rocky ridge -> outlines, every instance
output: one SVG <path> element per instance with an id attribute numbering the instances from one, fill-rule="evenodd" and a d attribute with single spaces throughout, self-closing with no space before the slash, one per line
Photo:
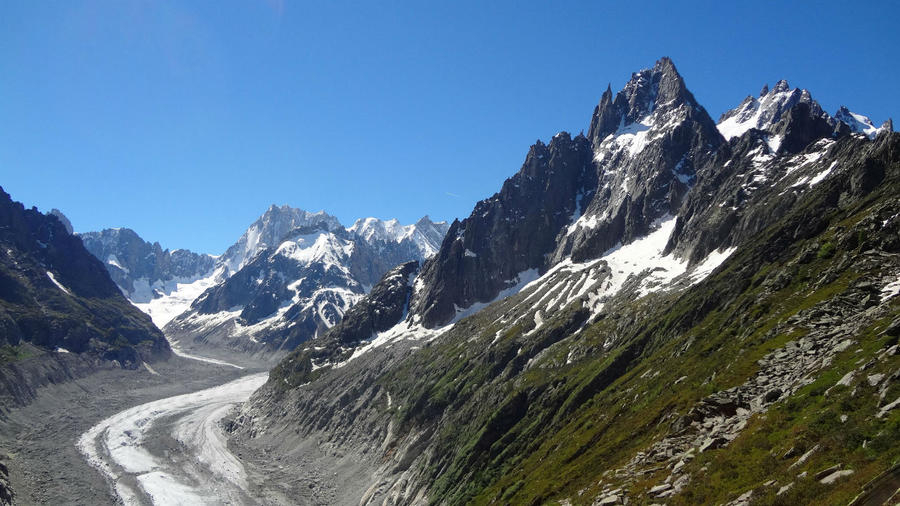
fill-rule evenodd
<path id="1" fill-rule="evenodd" d="M 122 295 L 101 264 L 84 247 L 81 240 L 70 233 L 56 215 L 40 213 L 36 208 L 28 209 L 0 190 L 0 346 L 0 395 L 8 406 L 26 403 L 33 397 L 36 388 L 46 383 L 64 381 L 87 374 L 99 367 L 117 366 L 131 368 L 169 356 L 171 350 L 161 332 L 155 328 L 149 318 L 131 305 Z"/>
<path id="2" fill-rule="evenodd" d="M 763 473 L 783 473 L 781 465 L 754 465 L 747 475 L 723 476 L 709 460 L 737 460 L 766 423 L 794 427 L 798 448 L 816 434 L 840 434 L 828 423 L 806 427 L 785 417 L 784 410 L 833 413 L 850 398 L 848 391 L 822 395 L 849 367 L 866 367 L 876 395 L 860 397 L 857 415 L 844 417 L 881 452 L 865 463 L 851 456 L 859 447 L 842 439 L 792 467 L 819 477 L 827 459 L 850 459 L 813 482 L 800 478 L 794 486 L 760 478 L 758 496 L 773 497 L 784 486 L 789 502 L 842 496 L 850 485 L 879 474 L 893 454 L 883 446 L 893 435 L 895 383 L 880 383 L 897 372 L 891 321 L 897 319 L 897 248 L 898 136 L 886 131 L 871 139 L 831 122 L 805 92 L 790 92 L 785 82 L 772 91 L 798 98 L 788 108 L 727 141 L 691 98 L 670 61 L 662 59 L 652 70 L 639 72 L 614 100 L 609 90 L 593 115 L 590 139 L 558 136 L 557 152 L 536 144 L 522 170 L 462 222 L 454 222 L 436 257 L 426 262 L 414 284 L 409 319 L 348 351 L 312 339 L 305 348 L 343 361 L 311 361 L 293 371 L 288 366 L 251 400 L 233 426 L 238 441 L 253 448 L 318 439 L 320 448 L 371 462 L 372 485 L 361 503 L 480 502 L 613 504 L 643 497 L 686 503 L 749 500 L 747 488 Z M 532 224 L 540 244 L 517 241 L 516 211 L 516 188 L 557 202 L 564 220 Z M 595 240 L 609 241 L 609 248 L 582 246 L 580 256 L 568 229 L 584 216 L 619 232 Z M 590 147 L 588 165 L 553 179 L 569 163 L 541 163 L 575 154 L 565 143 Z M 609 220 L 633 192 L 643 193 L 645 202 L 624 221 Z M 515 292 L 450 325 L 465 304 L 491 301 L 517 283 Z M 667 174 L 645 174 L 633 188 L 625 176 L 650 166 Z M 682 159 L 691 161 L 684 182 L 672 170 Z M 791 437 L 765 443 L 774 455 Z M 493 288 L 476 297 L 478 277 Z M 642 131 L 652 140 L 631 153 Z M 656 143 L 683 150 L 676 160 Z M 533 283 L 521 282 L 520 273 L 536 269 Z M 622 189 L 597 198 L 605 183 Z M 579 189 L 591 201 L 580 214 Z M 667 187 L 667 199 L 647 198 Z M 570 251 L 550 262 L 548 253 Z"/>
<path id="3" fill-rule="evenodd" d="M 371 218 L 357 221 L 355 225 L 345 230 L 334 217 L 321 212 L 312 214 L 286 207 L 272 206 L 219 261 L 224 278 L 234 265 L 238 269 L 197 296 L 190 304 L 190 308 L 165 326 L 166 334 L 181 347 L 214 352 L 218 349 L 244 353 L 280 356 L 294 349 L 297 345 L 326 331 L 341 321 L 347 311 L 370 290 L 389 269 L 404 262 L 425 260 L 446 230 L 446 223 L 435 223 L 425 216 L 414 225 L 402 226 L 395 220 L 384 221 Z"/>
<path id="4" fill-rule="evenodd" d="M 589 134 L 571 139 L 567 133 L 556 135 L 547 147 L 539 142 L 532 147 L 520 172 L 506 182 L 500 193 L 477 204 L 469 219 L 453 224 L 439 253 L 422 268 L 421 288 L 414 293 L 411 318 L 429 328 L 449 323 L 460 310 L 495 299 L 499 293 L 520 281 L 527 270 L 542 272 L 569 257 L 576 263 L 597 257 L 618 243 L 627 243 L 648 233 L 656 220 L 676 212 L 695 178 L 696 167 L 703 165 L 723 142 L 712 119 L 695 100 L 671 61 L 664 57 L 653 68 L 636 73 L 615 98 L 608 88 L 592 116 Z"/>
<path id="5" fill-rule="evenodd" d="M 211 274 L 216 263 L 216 258 L 206 254 L 198 254 L 184 249 L 170 250 L 163 250 L 158 242 L 152 243 L 143 240 L 133 230 L 126 228 L 104 229 L 99 232 L 89 232 L 79 235 L 89 252 L 105 263 L 108 272 L 126 297 L 134 303 L 139 304 L 147 303 L 154 299 L 169 295 L 176 289 L 178 283 L 192 283 Z"/>

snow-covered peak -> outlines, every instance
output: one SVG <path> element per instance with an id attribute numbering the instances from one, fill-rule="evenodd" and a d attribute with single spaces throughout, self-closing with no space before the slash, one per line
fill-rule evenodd
<path id="1" fill-rule="evenodd" d="M 887 128 L 887 124 L 881 127 L 876 127 L 869 117 L 852 112 L 844 106 L 841 106 L 834 116 L 834 118 L 848 125 L 853 132 L 863 134 L 873 140 L 882 130 Z"/>
<path id="2" fill-rule="evenodd" d="M 449 224 L 445 221 L 434 222 L 426 215 L 414 224 L 412 229 L 408 236 L 417 246 L 425 258 L 431 257 L 439 250 L 444 237 L 449 229 Z"/>
<path id="3" fill-rule="evenodd" d="M 331 232 L 321 230 L 317 232 L 301 234 L 287 238 L 278 247 L 275 254 L 295 260 L 304 266 L 314 263 L 321 263 L 327 266 L 334 265 L 340 268 L 347 264 L 355 246 L 351 240 L 341 238 Z"/>
<path id="4" fill-rule="evenodd" d="M 378 241 L 398 243 L 409 241 L 420 251 L 423 257 L 427 258 L 436 253 L 449 227 L 446 221 L 434 222 L 427 216 L 425 216 L 414 224 L 408 225 L 401 225 L 397 219 L 383 220 L 371 217 L 357 220 L 347 231 L 360 237 L 370 244 Z"/>
<path id="5" fill-rule="evenodd" d="M 790 86 L 786 80 L 782 79 L 777 82 L 772 92 L 775 93 L 786 93 L 790 91 Z"/>
<path id="6" fill-rule="evenodd" d="M 292 208 L 286 205 L 280 206 L 272 205 L 260 218 L 253 223 L 234 245 L 230 247 L 220 259 L 220 263 L 228 269 L 229 273 L 233 273 L 237 271 L 251 260 L 261 251 L 267 248 L 276 246 L 292 231 L 299 228 L 317 227 L 327 230 L 335 230 L 342 227 L 338 219 L 322 211 L 312 213 L 299 209 Z"/>
<path id="7" fill-rule="evenodd" d="M 808 90 L 795 88 L 791 89 L 786 80 L 781 80 L 776 83 L 775 87 L 770 90 L 767 85 L 763 87 L 759 98 L 749 96 L 737 107 L 723 114 L 716 127 L 726 140 L 741 136 L 750 129 L 768 130 L 778 122 L 785 113 L 798 103 L 804 102 L 819 108 L 817 103 L 813 100 Z"/>
<path id="8" fill-rule="evenodd" d="M 375 241 L 398 242 L 402 236 L 406 233 L 408 226 L 401 225 L 397 219 L 383 220 L 372 217 L 358 219 L 352 226 L 347 229 L 349 232 L 354 233 L 370 243 Z"/>
<path id="9" fill-rule="evenodd" d="M 633 158 L 639 154 L 650 142 L 677 127 L 700 109 L 672 62 L 669 58 L 662 58 L 651 68 L 634 73 L 626 85 L 614 96 L 608 87 L 594 113 L 589 134 L 593 147 L 596 161 L 619 161 L 621 153 Z"/>

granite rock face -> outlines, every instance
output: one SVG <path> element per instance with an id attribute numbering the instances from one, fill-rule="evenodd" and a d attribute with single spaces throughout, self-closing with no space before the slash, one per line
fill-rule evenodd
<path id="1" fill-rule="evenodd" d="M 210 255 L 195 253 L 184 249 L 164 250 L 158 242 L 151 243 L 144 240 L 133 230 L 126 228 L 120 228 L 79 234 L 87 250 L 104 263 L 110 275 L 129 300 L 136 303 L 144 303 L 166 294 L 165 286 L 174 280 L 189 282 L 210 274 L 216 263 L 216 258 Z"/>
<path id="2" fill-rule="evenodd" d="M 424 265 L 419 282 L 422 288 L 414 293 L 410 312 L 428 327 L 444 324 L 453 319 L 458 308 L 466 308 L 475 303 L 491 300 L 502 290 L 517 283 L 520 272 L 544 268 L 547 254 L 555 248 L 557 235 L 572 219 L 595 186 L 595 172 L 592 165 L 590 145 L 586 137 L 580 135 L 572 139 L 567 133 L 559 133 L 547 145 L 539 141 L 532 146 L 520 171 L 504 183 L 499 193 L 478 203 L 468 219 L 452 223 L 438 253 Z"/>
<path id="3" fill-rule="evenodd" d="M 559 134 L 547 146 L 539 141 L 531 148 L 520 172 L 505 182 L 499 193 L 477 204 L 469 218 L 452 224 L 438 254 L 424 265 L 419 288 L 413 295 L 411 318 L 429 328 L 449 323 L 461 309 L 489 301 L 519 281 L 522 273 L 531 270 L 541 272 L 565 258 L 580 261 L 595 258 L 613 246 L 646 234 L 658 219 L 677 212 L 695 179 L 696 168 L 708 162 L 724 142 L 711 118 L 690 93 L 671 60 L 663 58 L 652 68 L 634 74 L 623 90 L 614 95 L 608 88 L 593 113 L 588 137 Z"/>
<path id="4" fill-rule="evenodd" d="M 187 347 L 203 347 L 207 351 L 221 348 L 233 351 L 279 355 L 287 353 L 306 340 L 322 335 L 341 321 L 345 314 L 392 268 L 410 261 L 420 262 L 434 251 L 447 227 L 446 223 L 432 221 L 426 216 L 413 225 L 401 225 L 395 220 L 361 219 L 346 230 L 330 215 L 272 206 L 218 262 L 219 270 L 228 275 L 233 264 L 238 269 L 198 296 L 188 309 L 164 327 L 168 335 Z M 298 223 L 302 225 L 289 229 L 286 225 Z"/>
<path id="5" fill-rule="evenodd" d="M 135 368 L 146 362 L 167 358 L 171 352 L 166 339 L 147 316 L 127 301 L 100 262 L 86 250 L 79 238 L 71 234 L 57 216 L 41 214 L 36 208 L 26 209 L 0 189 L 0 350 L 0 398 L 11 405 L 27 403 L 33 397 L 35 388 L 48 382 L 61 382 L 87 374 L 99 367 Z"/>
<path id="6" fill-rule="evenodd" d="M 746 101 L 715 125 L 692 98 L 669 60 L 635 74 L 620 94 L 604 93 L 587 137 L 560 134 L 548 145 L 533 145 L 524 167 L 463 221 L 454 222 L 440 249 L 413 281 L 409 316 L 392 327 L 372 333 L 373 294 L 358 303 L 359 313 L 286 357 L 229 428 L 241 444 L 274 451 L 290 467 L 294 449 L 313 442 L 322 450 L 366 463 L 372 482 L 359 504 L 569 503 L 608 504 L 661 501 L 744 504 L 759 496 L 798 502 L 840 502 L 894 464 L 897 420 L 900 271 L 900 135 L 883 131 L 872 136 L 824 113 L 806 90 L 791 90 L 785 81 Z M 834 468 L 834 462 L 849 461 L 866 445 L 872 467 Z M 400 301 L 411 281 L 397 277 L 394 301 Z M 821 477 L 823 487 L 809 488 L 807 476 Z M 733 474 L 754 458 L 750 475 Z M 823 437 L 834 443 L 817 455 Z"/>
<path id="7" fill-rule="evenodd" d="M 663 57 L 653 68 L 636 73 L 614 99 L 608 89 L 592 116 L 590 132 L 598 181 L 596 191 L 579 218 L 566 231 L 553 255 L 554 263 L 568 257 L 577 262 L 595 258 L 618 243 L 625 244 L 648 233 L 658 219 L 677 212 L 685 195 L 696 180 L 696 170 L 710 159 L 723 141 L 714 123 L 703 107 L 696 102 L 671 60 Z"/>

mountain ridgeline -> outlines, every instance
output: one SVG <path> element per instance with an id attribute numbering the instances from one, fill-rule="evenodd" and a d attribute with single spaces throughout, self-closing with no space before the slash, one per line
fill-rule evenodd
<path id="1" fill-rule="evenodd" d="M 86 250 L 80 239 L 70 233 L 70 225 L 60 219 L 61 213 L 43 214 L 36 209 L 26 209 L 0 189 L 0 398 L 4 407 L 24 404 L 33 398 L 36 388 L 50 382 L 58 382 L 87 374 L 96 368 L 116 365 L 126 368 L 137 368 L 143 363 L 168 358 L 170 349 L 163 335 L 145 315 L 127 301 L 100 262 Z"/>
<path id="2" fill-rule="evenodd" d="M 180 249 L 172 251 L 162 249 L 158 242 L 152 244 L 143 240 L 132 229 L 119 228 L 79 234 L 86 249 L 97 258 L 104 262 L 112 278 L 130 301 L 137 303 L 145 303 L 171 292 L 173 283 L 180 281 L 192 281 L 209 274 L 215 265 L 215 257 Z"/>
<path id="3" fill-rule="evenodd" d="M 781 81 L 713 121 L 693 97 L 671 60 L 663 57 L 653 68 L 637 72 L 619 93 L 606 89 L 592 115 L 587 136 L 562 133 L 530 148 L 522 168 L 463 220 L 453 222 L 435 254 L 420 265 L 406 264 L 391 271 L 344 314 L 343 321 L 302 343 L 273 370 L 269 379 L 228 427 L 238 444 L 264 452 L 288 469 L 311 444 L 368 479 L 359 504 L 619 504 L 632 502 L 701 503 L 846 503 L 891 481 L 900 453 L 900 353 L 900 137 L 889 122 L 877 129 L 870 119 L 842 108 L 832 117 L 808 93 Z M 298 476 L 284 486 L 306 486 Z"/>
<path id="4" fill-rule="evenodd" d="M 179 348 L 222 357 L 237 353 L 253 355 L 266 360 L 280 357 L 301 343 L 329 329 L 393 267 L 411 261 L 420 262 L 435 254 L 449 226 L 444 222 L 433 222 L 427 215 L 412 225 L 401 225 L 397 220 L 361 219 L 346 228 L 334 217 L 322 211 L 313 213 L 287 206 L 273 205 L 243 233 L 237 241 L 218 257 L 183 250 L 165 251 L 158 244 L 146 242 L 129 229 L 112 229 L 80 235 L 86 247 L 105 264 L 110 274 L 127 297 L 152 317 L 155 322 Z"/>

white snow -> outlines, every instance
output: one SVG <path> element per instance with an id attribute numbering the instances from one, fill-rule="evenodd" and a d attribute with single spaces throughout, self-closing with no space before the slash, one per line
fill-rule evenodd
<path id="1" fill-rule="evenodd" d="M 594 313 L 600 311 L 608 298 L 617 295 L 632 276 L 641 276 L 636 295 L 642 297 L 656 291 L 669 288 L 676 279 L 685 274 L 692 285 L 704 279 L 734 252 L 735 248 L 711 252 L 704 261 L 690 269 L 686 260 L 678 258 L 673 254 L 662 255 L 676 222 L 676 218 L 669 216 L 657 220 L 651 233 L 628 244 L 615 246 L 598 259 L 578 264 L 566 260 L 556 265 L 538 279 L 523 287 L 523 291 L 545 285 L 551 285 L 538 301 L 533 300 L 541 291 L 537 290 L 526 298 L 524 302 L 544 310 L 548 315 L 556 308 L 564 306 L 573 301 L 586 297 L 589 305 Z M 556 276 L 562 274 L 563 285 L 553 286 Z"/>
<path id="2" fill-rule="evenodd" d="M 781 114 L 795 104 L 804 92 L 797 93 L 788 89 L 786 83 L 783 89 L 774 88 L 764 95 L 758 98 L 754 97 L 749 97 L 736 108 L 728 113 L 728 117 L 717 124 L 717 128 L 726 140 L 741 136 L 749 130 L 755 128 L 762 130 L 766 130 L 779 120 Z M 781 144 L 779 139 L 776 146 Z M 777 151 L 777 147 L 773 151 Z"/>
<path id="3" fill-rule="evenodd" d="M 177 278 L 162 282 L 156 282 L 151 286 L 146 278 L 140 278 L 134 282 L 135 293 L 132 297 L 132 303 L 142 311 L 149 315 L 157 327 L 162 328 L 172 320 L 189 309 L 192 302 L 204 292 L 222 280 L 226 271 L 222 267 L 198 279 L 187 279 Z M 157 297 L 148 296 L 145 292 L 155 293 Z"/>
<path id="4" fill-rule="evenodd" d="M 882 288 L 881 293 L 881 299 L 886 300 L 900 294 L 900 276 L 898 279 L 887 284 Z"/>
<path id="5" fill-rule="evenodd" d="M 468 249 L 469 248 L 465 249 L 464 256 L 467 257 L 473 258 L 477 257 L 477 254 Z"/>
<path id="6" fill-rule="evenodd" d="M 844 122 L 849 126 L 852 131 L 866 136 L 870 139 L 874 139 L 882 130 L 882 128 L 876 127 L 870 118 L 861 114 L 857 114 L 842 107 L 835 115 L 834 118 Z"/>
<path id="7" fill-rule="evenodd" d="M 532 334 L 538 330 L 543 326 L 544 322 L 543 316 L 540 310 L 536 310 L 533 316 L 534 326 L 530 331 L 525 333 L 526 336 Z M 521 349 L 520 352 L 521 354 Z"/>
<path id="8" fill-rule="evenodd" d="M 220 265 L 224 266 L 227 270 L 226 276 L 233 274 L 255 258 L 259 253 L 267 248 L 276 246 L 281 239 L 293 230 L 304 227 L 317 227 L 324 230 L 332 230 L 342 227 L 337 219 L 322 211 L 312 213 L 290 207 L 285 205 L 280 207 L 273 205 L 255 222 L 248 228 L 238 241 L 227 250 L 219 260 Z"/>
<path id="9" fill-rule="evenodd" d="M 257 336 L 264 334 L 276 335 L 291 323 L 283 315 L 293 308 L 300 312 L 313 311 L 327 327 L 333 326 L 345 314 L 348 309 L 362 298 L 365 294 L 338 286 L 327 286 L 316 289 L 310 294 L 301 296 L 299 292 L 303 278 L 288 284 L 287 288 L 295 293 L 291 299 L 283 300 L 275 312 L 250 325 L 242 324 L 239 320 L 243 307 L 239 306 L 211 314 L 192 312 L 178 322 L 195 333 L 211 332 L 218 329 L 228 333 L 232 337 L 242 337 L 258 344 Z M 177 353 L 183 354 L 182 350 L 176 350 Z M 334 266 L 343 270 L 344 266 Z"/>
<path id="10" fill-rule="evenodd" d="M 247 489 L 246 474 L 242 465 L 227 449 L 227 439 L 217 423 L 237 404 L 244 401 L 267 380 L 267 372 L 247 376 L 220 386 L 196 392 L 154 401 L 125 410 L 98 423 L 79 438 L 76 445 L 88 462 L 106 476 L 113 485 L 122 502 L 128 505 L 141 503 L 135 491 L 127 484 L 132 477 L 155 504 L 207 504 L 240 503 L 241 492 Z M 173 420 L 170 435 L 190 454 L 196 456 L 196 461 L 171 459 L 152 453 L 145 445 L 147 434 L 159 420 Z"/>
<path id="11" fill-rule="evenodd" d="M 384 332 L 378 333 L 365 345 L 356 349 L 352 355 L 346 361 L 334 364 L 334 368 L 340 368 L 355 359 L 376 348 L 384 346 L 388 346 L 392 343 L 403 340 L 430 341 L 436 338 L 453 327 L 452 323 L 443 327 L 432 329 L 428 329 L 419 324 L 407 321 L 403 321 Z"/>
<path id="12" fill-rule="evenodd" d="M 671 216 L 657 222 L 655 230 L 646 236 L 625 245 L 616 246 L 607 252 L 601 257 L 609 266 L 613 274 L 605 291 L 610 295 L 614 295 L 619 291 L 629 276 L 640 273 L 648 269 L 653 269 L 651 275 L 652 281 L 660 283 L 670 280 L 686 270 L 686 262 L 675 258 L 674 255 L 662 256 L 662 253 L 675 226 L 676 219 Z M 645 295 L 646 291 L 642 288 L 641 295 Z"/>
<path id="13" fill-rule="evenodd" d="M 296 236 L 283 241 L 276 250 L 276 254 L 295 260 L 304 265 L 308 265 L 314 262 L 318 262 L 342 268 L 352 254 L 354 245 L 351 241 L 339 238 L 331 232 L 318 232 L 314 233 Z"/>
<path id="14" fill-rule="evenodd" d="M 810 187 L 815 185 L 822 181 L 830 174 L 832 170 L 832 166 L 820 172 L 811 178 L 808 183 Z"/>
<path id="15" fill-rule="evenodd" d="M 600 221 L 599 217 L 595 215 L 582 215 L 570 225 L 568 226 L 567 231 L 567 235 L 570 235 L 575 232 L 580 228 L 588 228 L 592 229 L 597 227 L 599 225 Z"/>
<path id="16" fill-rule="evenodd" d="M 766 137 L 766 143 L 768 144 L 771 153 L 776 153 L 780 146 L 783 141 L 783 137 L 779 135 L 773 135 L 775 136 Z"/>
<path id="17" fill-rule="evenodd" d="M 595 149 L 594 160 L 601 163 L 607 160 L 613 160 L 620 153 L 633 157 L 642 152 L 651 142 L 666 135 L 687 118 L 688 105 L 684 104 L 674 109 L 652 108 L 648 114 L 637 122 L 626 124 L 624 116 L 617 130 L 603 139 L 599 146 Z"/>
<path id="18" fill-rule="evenodd" d="M 121 265 L 116 255 L 111 253 L 107 258 L 107 263 L 116 267 L 124 272 L 129 273 L 130 271 L 129 269 Z"/>
<path id="19" fill-rule="evenodd" d="M 383 220 L 372 217 L 357 220 L 352 226 L 347 228 L 349 232 L 357 234 L 369 243 L 379 241 L 400 243 L 406 240 L 412 241 L 425 258 L 433 256 L 438 250 L 448 227 L 447 222 L 433 222 L 426 215 L 416 223 L 409 225 L 401 225 L 397 219 Z"/>
<path id="20" fill-rule="evenodd" d="M 736 250 L 736 246 L 722 250 L 716 250 L 710 253 L 703 262 L 702 262 L 693 269 L 690 275 L 693 285 L 704 279 L 723 263 Z"/>
<path id="21" fill-rule="evenodd" d="M 53 283 L 55 285 L 61 290 L 68 295 L 72 295 L 71 291 L 63 285 L 58 281 L 56 279 L 53 273 L 49 271 L 45 271 L 48 277 Z"/>
<path id="22" fill-rule="evenodd" d="M 456 314 L 451 323 L 455 323 L 462 319 L 475 313 L 495 302 L 516 294 L 529 284 L 539 277 L 537 269 L 530 269 L 520 273 L 511 280 L 506 281 L 507 287 L 498 293 L 492 300 L 485 302 L 477 302 L 465 308 L 456 307 Z"/>
<path id="23" fill-rule="evenodd" d="M 672 285 L 679 280 L 685 280 L 694 285 L 705 278 L 727 259 L 736 249 L 732 248 L 712 252 L 699 264 L 689 270 L 687 261 L 663 252 L 676 223 L 676 217 L 667 216 L 655 222 L 651 233 L 628 244 L 615 246 L 598 259 L 576 264 L 567 259 L 555 265 L 542 276 L 534 269 L 522 272 L 514 279 L 509 281 L 509 286 L 490 301 L 476 303 L 466 308 L 456 308 L 456 315 L 448 326 L 428 330 L 414 320 L 401 322 L 387 331 L 375 335 L 366 345 L 355 350 L 349 360 L 333 366 L 339 367 L 377 347 L 389 345 L 400 340 L 432 340 L 451 329 L 460 320 L 478 312 L 493 303 L 520 292 L 532 291 L 519 304 L 534 310 L 525 312 L 519 319 L 531 318 L 535 325 L 528 333 L 535 332 L 543 326 L 547 317 L 573 301 L 584 300 L 595 314 L 601 310 L 608 299 L 619 293 L 628 280 L 634 276 L 639 276 L 636 296 L 641 297 L 656 291 L 685 285 Z M 494 343 L 501 337 L 499 333 L 494 337 Z"/>

